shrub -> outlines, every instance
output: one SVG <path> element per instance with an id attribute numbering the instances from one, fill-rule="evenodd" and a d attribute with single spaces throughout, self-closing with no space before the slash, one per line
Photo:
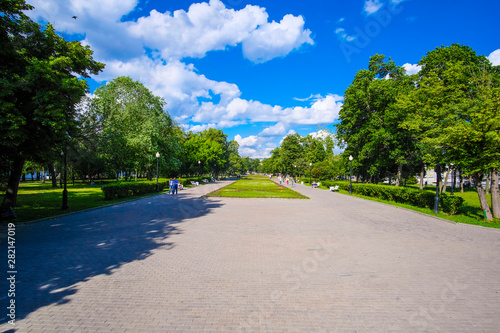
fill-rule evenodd
<path id="1" fill-rule="evenodd" d="M 406 184 L 418 184 L 418 178 L 417 180 L 416 176 L 412 176 L 414 175 L 410 176 L 406 179 Z"/>
<path id="2" fill-rule="evenodd" d="M 383 200 L 392 201 L 399 203 L 412 205 L 413 206 L 432 209 L 434 206 L 435 192 L 425 191 L 411 188 L 395 187 L 382 185 L 364 184 L 352 183 L 353 193 L 365 196 L 379 198 Z M 440 196 L 440 205 L 443 212 L 450 214 L 456 214 L 459 208 L 464 202 L 463 198 L 456 196 L 450 196 L 443 192 Z M 341 190 L 349 191 L 349 183 L 343 182 L 328 182 L 328 186 L 333 186 L 338 185 Z"/>
<path id="3" fill-rule="evenodd" d="M 110 200 L 127 197 L 139 195 L 147 193 L 153 193 L 157 191 L 156 182 L 138 182 L 140 183 L 132 182 L 121 182 L 102 186 L 101 188 L 105 196 L 105 200 Z M 162 182 L 158 184 L 159 187 L 159 191 L 162 191 L 166 184 L 167 183 Z"/>

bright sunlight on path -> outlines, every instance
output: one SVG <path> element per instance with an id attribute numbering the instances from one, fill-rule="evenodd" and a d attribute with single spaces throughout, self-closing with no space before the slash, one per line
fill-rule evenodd
<path id="1" fill-rule="evenodd" d="M 497 332 L 500 325 L 500 230 L 450 223 L 399 208 L 297 184 L 294 188 L 312 200 L 216 198 L 199 197 L 227 183 L 218 183 L 187 189 L 176 197 L 165 194 L 16 228 L 18 279 L 16 286 L 16 327 L 3 321 L 0 331 L 19 332 L 351 332 Z M 8 286 L 2 278 L 0 301 L 5 312 Z M 6 264 L 5 236 L 2 240 L 2 259 Z"/>

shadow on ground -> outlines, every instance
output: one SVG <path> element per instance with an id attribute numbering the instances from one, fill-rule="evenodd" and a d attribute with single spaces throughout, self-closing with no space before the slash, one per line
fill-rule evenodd
<path id="1" fill-rule="evenodd" d="M 183 233 L 179 224 L 187 219 L 208 215 L 215 209 L 223 205 L 219 201 L 200 198 L 192 198 L 184 195 L 172 196 L 166 194 L 65 216 L 33 224 L 16 227 L 16 288 L 15 292 L 16 312 L 16 321 L 20 320 L 41 307 L 54 304 L 63 304 L 69 301 L 68 297 L 78 292 L 76 283 L 88 280 L 95 276 L 103 274 L 113 274 L 114 270 L 125 264 L 147 258 L 156 248 L 171 249 L 176 245 L 168 240 L 171 235 Z M 6 225 L 1 227 L 0 254 L 4 275 L 7 270 L 7 252 Z M 0 280 L 0 305 L 5 310 L 10 300 L 7 296 L 8 285 L 5 277 Z M 0 324 L 6 323 L 9 319 L 4 312 L 0 318 Z"/>

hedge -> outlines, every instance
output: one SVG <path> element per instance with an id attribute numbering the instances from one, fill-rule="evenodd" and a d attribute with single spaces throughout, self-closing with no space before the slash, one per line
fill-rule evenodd
<path id="1" fill-rule="evenodd" d="M 352 189 L 353 193 L 365 196 L 379 198 L 383 200 L 391 201 L 423 208 L 427 208 L 434 209 L 435 192 L 426 191 L 410 188 L 381 185 L 352 183 Z M 442 211 L 448 214 L 455 215 L 464 202 L 464 199 L 458 196 L 451 196 L 444 193 L 439 194 L 440 202 L 440 206 Z M 326 180 L 321 182 L 321 185 L 328 187 L 338 185 L 341 190 L 349 191 L 349 182 L 339 182 Z"/>
<path id="2" fill-rule="evenodd" d="M 144 194 L 149 193 L 153 193 L 157 191 L 157 182 L 142 182 L 138 183 L 134 182 L 122 182 L 103 186 L 101 188 L 105 196 L 105 200 L 111 200 L 115 199 L 122 198 Z M 166 185 L 165 181 L 158 184 L 160 193 Z"/>

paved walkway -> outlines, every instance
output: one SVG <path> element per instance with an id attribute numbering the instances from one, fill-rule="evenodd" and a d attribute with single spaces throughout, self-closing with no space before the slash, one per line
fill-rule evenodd
<path id="1" fill-rule="evenodd" d="M 182 191 L 176 198 L 165 194 L 16 228 L 17 283 L 16 288 L 16 327 L 9 325 L 2 314 L 0 331 L 19 332 L 421 332 L 498 332 L 500 325 L 500 230 L 455 224 L 378 203 L 299 185 L 293 188 L 309 196 L 312 200 L 260 199 L 203 199 L 198 197 L 222 184 L 210 184 Z M 0 286 L 0 307 L 6 311 L 8 285 L 3 277 Z M 6 262 L 5 238 L 1 238 L 1 261 Z"/>

